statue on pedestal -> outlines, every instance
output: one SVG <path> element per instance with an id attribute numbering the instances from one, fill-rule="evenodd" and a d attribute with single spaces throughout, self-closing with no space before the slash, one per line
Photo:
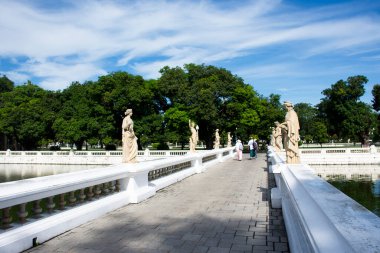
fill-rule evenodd
<path id="1" fill-rule="evenodd" d="M 276 127 L 275 127 L 273 131 L 274 145 L 273 145 L 275 149 L 276 152 L 280 152 L 281 151 L 283 147 L 282 140 L 282 128 L 281 124 L 277 121 L 275 122 L 274 122 Z"/>
<path id="2" fill-rule="evenodd" d="M 232 142 L 231 134 L 229 131 L 227 134 L 227 147 L 231 147 L 232 145 L 231 141 Z"/>
<path id="3" fill-rule="evenodd" d="M 270 127 L 271 132 L 269 145 L 274 147 L 275 145 L 275 139 L 274 135 L 275 133 L 275 129 L 274 127 Z"/>
<path id="4" fill-rule="evenodd" d="M 220 145 L 220 142 L 219 129 L 216 129 L 215 135 L 214 148 L 215 149 L 219 149 Z"/>
<path id="5" fill-rule="evenodd" d="M 190 119 L 189 122 L 189 126 L 191 133 L 191 135 L 189 139 L 189 146 L 190 152 L 195 152 L 196 146 L 198 142 L 198 133 L 195 127 L 195 122 L 192 122 Z"/>
<path id="6" fill-rule="evenodd" d="M 133 121 L 131 118 L 132 114 L 132 109 L 127 109 L 125 112 L 125 116 L 122 123 L 122 135 L 123 153 L 122 162 L 125 163 L 137 163 L 137 150 L 138 152 L 137 138 L 135 135 L 133 128 Z"/>
<path id="7" fill-rule="evenodd" d="M 300 163 L 299 151 L 298 146 L 298 141 L 300 140 L 299 135 L 299 129 L 300 129 L 298 117 L 296 112 L 294 111 L 292 103 L 291 103 L 287 101 L 283 103 L 285 107 L 286 107 L 287 111 L 285 118 L 285 122 L 281 123 L 282 128 L 286 130 L 286 143 L 285 147 L 286 153 L 286 162 L 289 164 L 296 164 Z"/>

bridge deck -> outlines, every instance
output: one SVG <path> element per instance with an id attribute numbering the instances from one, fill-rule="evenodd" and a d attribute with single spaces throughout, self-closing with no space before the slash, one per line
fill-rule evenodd
<path id="1" fill-rule="evenodd" d="M 271 209 L 269 201 L 269 189 L 273 183 L 273 178 L 268 175 L 265 158 L 265 154 L 259 154 L 258 160 L 248 160 L 246 155 L 242 161 L 231 159 L 210 168 L 204 173 L 195 175 L 162 190 L 153 197 L 139 204 L 131 204 L 112 212 L 101 218 L 83 225 L 65 233 L 39 246 L 29 250 L 27 252 L 128 252 L 206 252 L 210 253 L 237 252 L 289 252 L 286 233 L 280 209 Z"/>

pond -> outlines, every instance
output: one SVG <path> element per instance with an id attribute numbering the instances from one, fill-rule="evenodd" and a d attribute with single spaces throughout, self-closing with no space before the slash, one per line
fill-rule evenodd
<path id="1" fill-rule="evenodd" d="M 8 182 L 37 177 L 40 177 L 52 175 L 77 171 L 84 170 L 93 169 L 102 167 L 106 167 L 108 165 L 68 165 L 46 164 L 0 164 L 0 183 Z"/>
<path id="2" fill-rule="evenodd" d="M 380 166 L 376 165 L 345 165 L 323 166 L 317 165 L 319 166 L 311 166 L 316 170 L 317 174 L 338 189 L 380 217 Z"/>

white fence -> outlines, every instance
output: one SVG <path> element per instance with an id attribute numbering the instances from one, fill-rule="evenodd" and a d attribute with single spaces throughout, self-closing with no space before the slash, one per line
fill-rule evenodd
<path id="1" fill-rule="evenodd" d="M 0 252 L 19 252 L 49 239 L 108 212 L 130 203 L 137 203 L 154 195 L 158 190 L 194 174 L 205 172 L 208 167 L 233 156 L 234 147 L 201 152 L 175 157 L 133 164 L 118 164 L 102 168 L 29 179 L 19 181 L 0 184 L 0 204 L 2 227 L 0 231 Z"/>
<path id="2" fill-rule="evenodd" d="M 375 215 L 316 175 L 312 168 L 305 164 L 286 164 L 283 154 L 277 154 L 272 147 L 269 147 L 268 154 L 268 161 L 270 162 L 269 171 L 275 175 L 277 188 L 273 188 L 271 194 L 271 201 L 274 208 L 282 208 L 285 223 L 291 252 L 380 252 L 380 239 L 379 235 L 380 227 L 380 218 Z"/>
<path id="3" fill-rule="evenodd" d="M 122 151 L 13 151 L 7 150 L 9 151 L 0 151 L 0 163 L 13 164 L 89 164 L 87 165 L 96 164 L 107 165 L 120 163 L 122 159 Z M 189 151 L 187 150 L 147 150 L 143 151 L 138 151 L 138 161 L 143 161 L 156 159 L 158 157 L 165 157 L 186 155 Z"/>
<path id="4" fill-rule="evenodd" d="M 373 146 L 369 148 L 337 148 L 315 149 L 300 149 L 300 157 L 302 162 L 312 165 L 324 164 L 328 165 L 351 164 L 380 164 L 380 149 Z M 284 152 L 282 155 L 284 156 Z"/>

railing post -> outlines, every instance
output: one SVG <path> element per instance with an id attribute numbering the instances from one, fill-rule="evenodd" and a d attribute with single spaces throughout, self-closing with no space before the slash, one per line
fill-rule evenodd
<path id="1" fill-rule="evenodd" d="M 148 175 L 149 171 L 155 169 L 152 167 L 137 167 L 137 165 L 126 165 L 129 166 L 135 166 L 138 168 L 131 168 L 131 170 L 129 170 L 129 176 L 127 179 L 126 186 L 126 190 L 129 197 L 130 202 L 133 203 L 138 203 L 154 195 L 155 195 L 155 188 L 149 186 L 148 177 Z"/>
<path id="2" fill-rule="evenodd" d="M 203 166 L 202 160 L 202 156 L 198 154 L 194 155 L 195 157 L 195 159 L 191 161 L 191 166 L 195 168 L 195 172 L 198 173 L 198 174 L 203 172 L 204 171 Z"/>

